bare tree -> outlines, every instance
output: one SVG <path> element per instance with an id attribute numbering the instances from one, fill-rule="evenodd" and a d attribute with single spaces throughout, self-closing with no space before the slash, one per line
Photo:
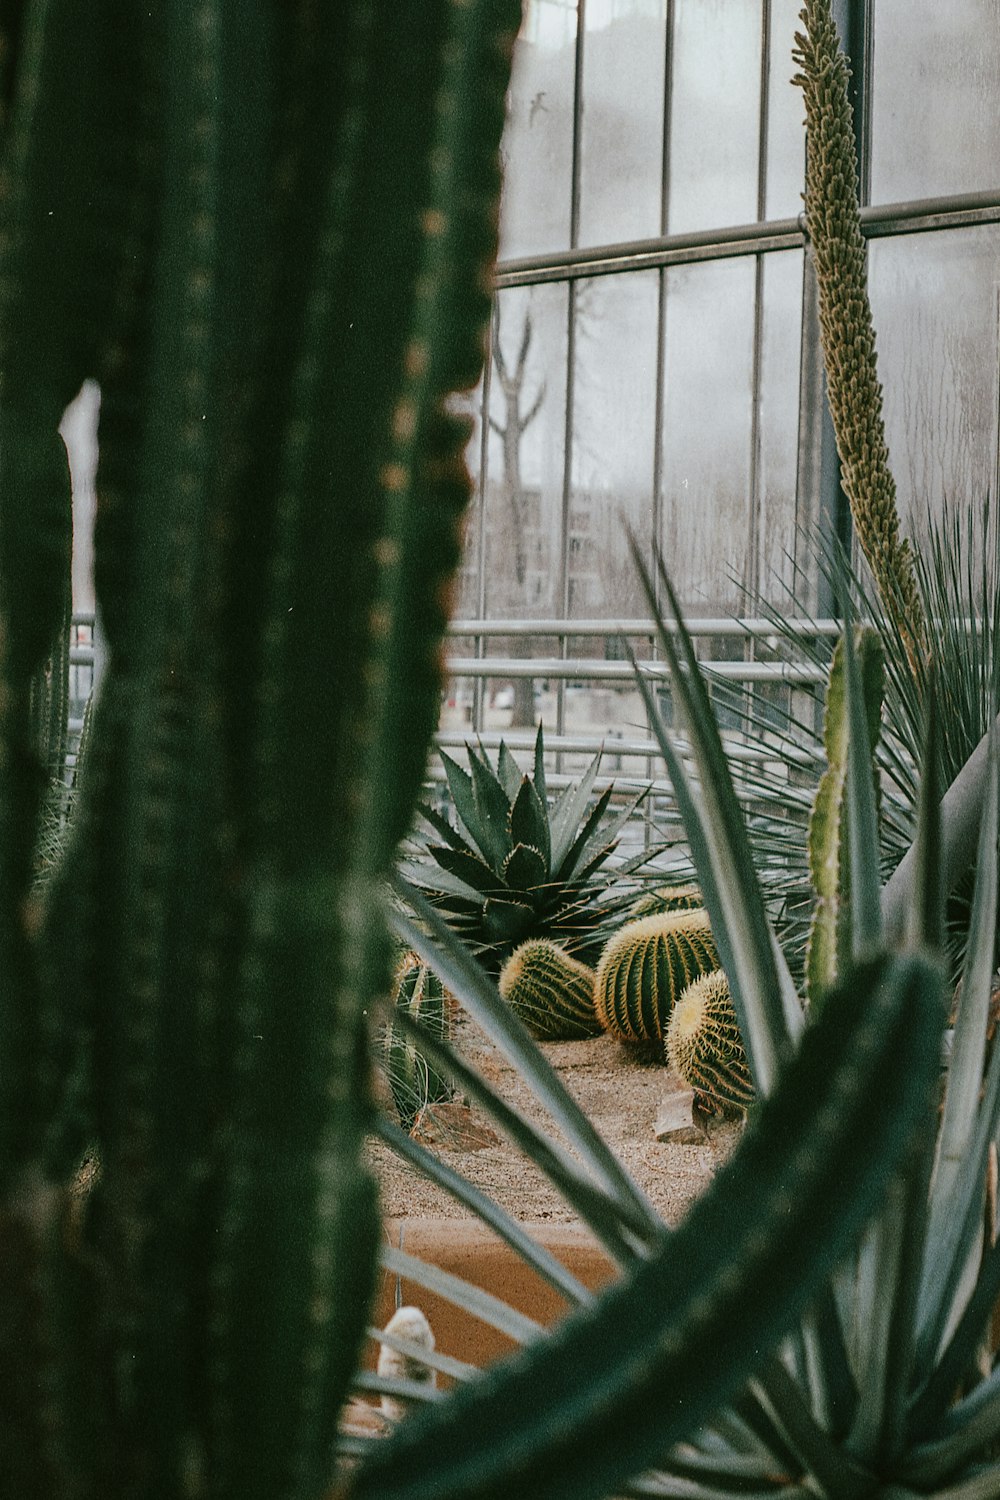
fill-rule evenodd
<path id="1" fill-rule="evenodd" d="M 531 511 L 530 500 L 523 485 L 521 471 L 521 443 L 525 433 L 542 408 L 547 388 L 544 379 L 530 401 L 525 392 L 527 365 L 533 332 L 530 312 L 525 312 L 516 360 L 509 365 L 502 348 L 499 303 L 494 303 L 492 357 L 496 380 L 504 396 L 505 418 L 502 422 L 490 414 L 489 425 L 501 441 L 503 480 L 502 492 L 505 515 L 504 531 L 513 549 L 513 577 L 518 605 L 528 605 L 527 590 Z M 512 727 L 530 726 L 534 721 L 533 681 L 529 678 L 516 678 L 513 684 L 514 695 Z M 513 654 L 530 656 L 532 641 L 516 637 Z"/>

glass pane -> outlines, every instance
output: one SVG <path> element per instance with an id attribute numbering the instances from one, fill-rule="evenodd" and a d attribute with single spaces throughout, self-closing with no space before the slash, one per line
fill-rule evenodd
<path id="1" fill-rule="evenodd" d="M 751 390 L 752 378 L 754 266 L 752 260 L 734 260 L 675 268 L 668 272 L 664 409 L 663 540 L 666 562 L 684 607 L 693 614 L 713 616 L 730 613 L 740 607 L 740 584 L 747 578 L 750 560 Z"/>
<path id="2" fill-rule="evenodd" d="M 873 241 L 870 248 L 870 278 L 891 463 L 899 491 L 901 512 L 918 526 L 928 511 L 939 512 L 944 498 L 978 507 L 989 491 L 995 499 L 998 455 L 998 289 L 1000 285 L 1000 251 L 995 226 Z"/>
<path id="3" fill-rule="evenodd" d="M 802 90 L 791 83 L 793 68 L 791 56 L 795 32 L 801 28 L 799 16 L 803 0 L 772 0 L 770 39 L 768 133 L 766 192 L 766 219 L 796 217 L 802 209 L 805 146 L 804 119 L 804 100 Z"/>
<path id="4" fill-rule="evenodd" d="M 528 0 L 515 56 L 508 102 L 507 123 L 501 150 L 506 174 L 501 213 L 500 255 L 504 259 L 566 249 L 570 242 L 575 59 L 576 0 Z"/>
<path id="5" fill-rule="evenodd" d="M 907 201 L 918 197 L 984 190 L 995 186 L 1000 155 L 1000 113 L 995 106 L 1000 89 L 1000 0 L 876 0 L 874 11 L 874 85 L 872 97 L 872 195 L 875 202 Z"/>
<path id="6" fill-rule="evenodd" d="M 661 229 L 662 149 L 666 33 L 666 0 L 587 0 L 584 50 L 581 179 L 579 243 L 600 244 L 657 236 Z"/>
<path id="7" fill-rule="evenodd" d="M 570 617 L 580 618 L 609 616 L 643 618 L 647 612 L 628 547 L 626 521 L 642 536 L 649 536 L 652 500 L 656 386 L 658 273 L 646 272 L 581 282 L 577 289 L 572 475 L 567 561 Z"/>
<path id="8" fill-rule="evenodd" d="M 803 267 L 801 251 L 769 255 L 764 258 L 762 338 L 759 402 L 759 453 L 758 586 L 763 596 L 779 607 L 787 603 L 786 587 L 794 583 L 797 460 L 798 456 L 798 413 Z"/>
<path id="9" fill-rule="evenodd" d="M 674 233 L 753 221 L 757 217 L 761 32 L 761 0 L 676 0 L 670 145 L 669 231 Z"/>

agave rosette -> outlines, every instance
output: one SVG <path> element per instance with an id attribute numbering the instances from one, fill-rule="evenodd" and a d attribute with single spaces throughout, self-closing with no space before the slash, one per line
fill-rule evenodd
<path id="1" fill-rule="evenodd" d="M 593 799 L 601 754 L 595 756 L 580 779 L 563 789 L 550 806 L 545 777 L 543 728 L 539 724 L 534 749 L 533 775 L 521 772 L 507 745 L 501 741 L 495 766 L 482 746 L 468 745 L 469 772 L 441 751 L 455 823 L 425 803 L 419 811 L 444 843 L 426 842 L 427 859 L 410 864 L 405 873 L 413 884 L 423 889 L 454 931 L 465 939 L 489 973 L 496 974 L 516 947 L 527 939 L 545 937 L 560 942 L 578 960 L 594 964 L 609 933 L 636 898 L 635 883 L 625 883 L 659 851 L 649 847 L 617 864 L 611 864 L 623 829 L 646 794 L 644 788 L 617 810 L 610 809 L 615 787 L 608 785 Z"/>

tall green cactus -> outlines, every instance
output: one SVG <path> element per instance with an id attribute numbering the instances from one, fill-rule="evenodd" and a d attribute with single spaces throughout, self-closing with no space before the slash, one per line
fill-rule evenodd
<path id="1" fill-rule="evenodd" d="M 15 1386 L 0 1380 L 0 1489 L 14 1495 L 315 1496 L 327 1481 L 337 1410 L 364 1326 L 378 1235 L 374 1187 L 359 1158 L 368 1113 L 365 1015 L 389 968 L 376 888 L 411 812 L 440 695 L 440 644 L 468 484 L 462 454 L 470 430 L 445 399 L 478 379 L 487 331 L 506 79 L 520 12 L 516 0 L 225 4 L 220 0 L 29 1 L 0 15 L 4 101 L 0 269 L 0 1266 L 0 1365 L 21 1371 Z M 75 837 L 38 929 L 25 903 L 40 798 L 28 693 L 58 634 L 69 563 L 69 482 L 57 423 L 85 377 L 103 390 L 94 573 L 109 651 Z M 60 1240 L 65 1175 L 91 1139 L 103 1165 L 73 1256 Z"/>
<path id="2" fill-rule="evenodd" d="M 603 1027 L 621 1040 L 633 1042 L 663 1042 L 672 1008 L 682 990 L 698 976 L 718 968 L 719 962 L 707 913 L 702 909 L 658 913 L 629 922 L 607 943 L 596 972 L 595 1001 L 597 1017 Z"/>
<path id="3" fill-rule="evenodd" d="M 809 1002 L 814 1005 L 846 968 L 850 953 L 850 897 L 847 854 L 847 782 L 849 758 L 849 721 L 846 694 L 846 674 L 843 639 L 838 641 L 832 658 L 825 706 L 824 737 L 827 765 L 818 785 L 809 824 L 808 859 L 815 900 L 806 953 L 806 988 Z M 855 646 L 864 703 L 868 752 L 872 757 L 879 737 L 883 687 L 883 652 L 877 631 L 859 628 L 855 633 Z M 872 760 L 872 772 L 877 798 L 878 772 Z"/>

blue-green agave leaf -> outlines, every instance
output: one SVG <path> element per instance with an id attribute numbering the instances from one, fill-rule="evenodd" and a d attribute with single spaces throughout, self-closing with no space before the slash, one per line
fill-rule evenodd
<path id="1" fill-rule="evenodd" d="M 551 838 L 548 811 L 530 778 L 524 776 L 519 783 L 509 813 L 509 835 L 513 845 L 524 844 L 534 847 L 540 851 L 548 874 L 551 851 Z"/>

